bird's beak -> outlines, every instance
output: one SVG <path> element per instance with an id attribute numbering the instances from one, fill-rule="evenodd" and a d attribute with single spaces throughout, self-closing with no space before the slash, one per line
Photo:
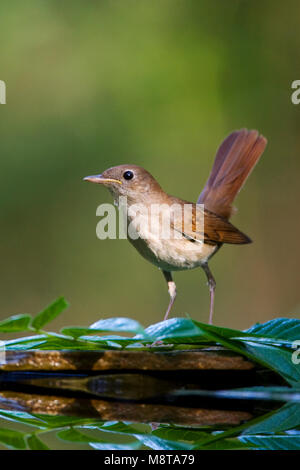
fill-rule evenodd
<path id="1" fill-rule="evenodd" d="M 100 174 L 98 175 L 94 175 L 88 176 L 83 178 L 84 181 L 88 181 L 93 183 L 102 184 L 106 184 L 113 183 L 122 184 L 122 182 L 120 180 L 112 178 L 105 178 Z"/>

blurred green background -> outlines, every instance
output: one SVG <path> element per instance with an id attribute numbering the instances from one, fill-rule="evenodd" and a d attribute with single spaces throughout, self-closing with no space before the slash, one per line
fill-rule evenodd
<path id="1" fill-rule="evenodd" d="M 0 7 L 0 78 L 7 84 L 7 104 L 0 106 L 1 192 L 1 304 L 0 319 L 15 313 L 36 313 L 58 296 L 63 295 L 71 302 L 70 308 L 51 325 L 54 330 L 64 325 L 87 325 L 99 319 L 114 316 L 131 316 L 146 325 L 161 320 L 168 302 L 168 293 L 161 273 L 142 258 L 126 240 L 97 240 L 96 235 L 96 208 L 100 203 L 112 201 L 104 187 L 82 183 L 82 177 L 121 163 L 133 163 L 144 166 L 156 177 L 167 192 L 192 201 L 196 200 L 209 174 L 217 146 L 229 132 L 240 127 L 256 128 L 269 139 L 268 148 L 236 201 L 239 211 L 231 221 L 255 241 L 251 246 L 225 246 L 210 264 L 217 281 L 215 324 L 240 328 L 281 316 L 300 316 L 299 277 L 299 236 L 300 107 L 291 103 L 291 82 L 300 78 L 299 1 L 177 0 L 109 0 L 97 1 L 28 0 L 2 3 Z M 189 315 L 201 321 L 208 320 L 209 296 L 204 273 L 198 270 L 174 273 L 179 293 L 172 316 Z"/>

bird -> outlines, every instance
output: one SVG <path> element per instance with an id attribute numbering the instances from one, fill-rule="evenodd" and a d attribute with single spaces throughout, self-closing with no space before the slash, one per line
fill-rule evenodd
<path id="1" fill-rule="evenodd" d="M 115 205 L 120 206 L 120 198 L 125 198 L 125 217 L 131 229 L 128 239 L 141 255 L 161 270 L 167 283 L 169 295 L 169 303 L 163 320 L 168 319 L 177 294 L 176 285 L 172 276 L 173 271 L 186 270 L 201 267 L 205 272 L 210 293 L 209 324 L 213 322 L 214 303 L 216 282 L 208 264 L 209 260 L 215 255 L 224 244 L 247 244 L 253 242 L 250 238 L 234 226 L 229 220 L 235 210 L 232 203 L 264 151 L 268 140 L 256 130 L 239 129 L 229 134 L 218 148 L 210 175 L 196 203 L 186 201 L 168 194 L 161 187 L 155 178 L 146 170 L 140 166 L 131 164 L 124 164 L 108 168 L 100 174 L 84 177 L 85 181 L 103 185 L 112 193 Z M 167 220 L 173 236 L 162 236 L 162 225 Z M 153 207 L 160 210 L 153 216 Z"/>

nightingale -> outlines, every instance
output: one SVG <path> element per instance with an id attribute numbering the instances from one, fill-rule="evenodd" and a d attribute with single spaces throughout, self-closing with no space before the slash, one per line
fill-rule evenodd
<path id="1" fill-rule="evenodd" d="M 152 175 L 142 167 L 130 164 L 120 165 L 107 169 L 101 174 L 85 177 L 84 180 L 106 186 L 112 194 L 117 206 L 120 196 L 126 198 L 126 214 L 128 223 L 132 223 L 132 231 L 128 239 L 142 256 L 161 270 L 167 283 L 170 299 L 164 318 L 167 319 L 176 298 L 176 285 L 172 277 L 172 271 L 184 270 L 201 267 L 207 276 L 210 296 L 209 324 L 212 324 L 216 283 L 208 264 L 209 260 L 220 248 L 223 244 L 251 244 L 251 239 L 230 223 L 229 219 L 234 211 L 232 203 L 266 147 L 267 140 L 255 130 L 242 129 L 233 132 L 224 140 L 217 151 L 210 175 L 196 203 L 191 203 L 167 194 Z M 164 220 L 167 220 L 174 236 L 161 236 Z M 155 221 L 152 207 L 159 208 L 158 217 L 156 210 Z M 139 211 L 134 210 L 138 205 Z"/>

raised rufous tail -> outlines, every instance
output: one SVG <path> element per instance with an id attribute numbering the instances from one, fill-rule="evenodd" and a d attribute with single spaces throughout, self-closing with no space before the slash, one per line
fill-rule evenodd
<path id="1" fill-rule="evenodd" d="M 232 203 L 241 188 L 265 149 L 267 142 L 266 138 L 261 135 L 255 130 L 242 129 L 231 133 L 222 143 L 217 152 L 212 170 L 208 180 L 204 188 L 199 197 L 197 202 L 205 205 L 205 208 L 221 216 L 226 219 L 229 219 L 232 213 Z"/>

